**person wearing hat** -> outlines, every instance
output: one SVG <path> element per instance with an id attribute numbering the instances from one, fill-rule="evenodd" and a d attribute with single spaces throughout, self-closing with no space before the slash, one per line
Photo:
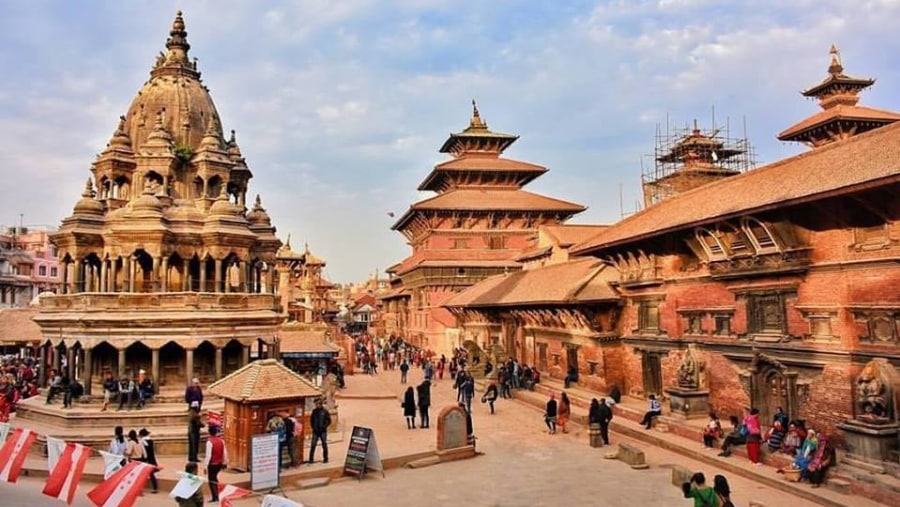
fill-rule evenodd
<path id="1" fill-rule="evenodd" d="M 315 401 L 315 409 L 311 412 L 310 421 L 310 425 L 312 429 L 312 436 L 308 464 L 314 463 L 315 450 L 318 442 L 321 441 L 323 450 L 323 463 L 328 463 L 327 431 L 331 423 L 331 418 L 329 413 L 323 406 L 323 400 L 320 398 Z"/>
<path id="2" fill-rule="evenodd" d="M 158 464 L 155 452 L 155 447 L 149 429 L 143 428 L 139 431 L 139 435 L 144 451 L 144 458 L 140 460 L 155 467 L 149 478 L 151 485 L 153 494 L 158 493 L 158 484 L 156 474 L 158 468 Z"/>

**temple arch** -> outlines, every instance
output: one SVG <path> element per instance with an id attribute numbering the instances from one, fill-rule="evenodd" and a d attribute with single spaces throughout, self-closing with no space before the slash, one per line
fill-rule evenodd
<path id="1" fill-rule="evenodd" d="M 240 368 L 244 365 L 244 351 L 245 347 L 237 339 L 231 339 L 222 350 L 223 361 L 222 368 L 222 374 L 227 375 Z"/>
<path id="2" fill-rule="evenodd" d="M 170 341 L 161 347 L 159 353 L 159 362 L 160 368 L 159 379 L 155 379 L 159 386 L 172 386 L 181 387 L 185 385 L 191 376 L 190 372 L 185 372 L 185 350 L 176 341 Z"/>
<path id="3" fill-rule="evenodd" d="M 124 371 L 127 378 L 136 379 L 140 370 L 150 371 L 151 366 L 150 362 L 151 354 L 150 348 L 138 341 L 133 343 L 125 349 L 125 366 Z"/>
<path id="4" fill-rule="evenodd" d="M 204 341 L 194 350 L 194 376 L 200 379 L 202 384 L 207 384 L 216 380 L 215 364 L 216 348 L 210 341 Z"/>

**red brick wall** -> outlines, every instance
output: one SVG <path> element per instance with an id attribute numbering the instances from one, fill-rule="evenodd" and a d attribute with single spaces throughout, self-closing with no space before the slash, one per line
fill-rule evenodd
<path id="1" fill-rule="evenodd" d="M 706 368 L 710 393 L 709 403 L 712 410 L 716 412 L 723 421 L 727 421 L 729 415 L 734 415 L 740 417 L 742 409 L 750 404 L 749 393 L 743 389 L 739 376 L 740 367 L 719 353 L 705 352 Z"/>

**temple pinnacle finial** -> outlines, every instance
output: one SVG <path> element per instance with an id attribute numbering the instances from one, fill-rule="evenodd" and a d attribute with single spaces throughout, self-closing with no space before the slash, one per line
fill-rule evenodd
<path id="1" fill-rule="evenodd" d="M 285 247 L 289 250 L 291 249 L 291 235 L 289 232 L 285 243 Z"/>
<path id="2" fill-rule="evenodd" d="M 474 99 L 472 100 L 473 112 L 472 118 L 470 121 L 470 128 L 487 129 L 487 126 L 480 116 L 476 101 Z"/>
<path id="3" fill-rule="evenodd" d="M 90 198 L 94 197 L 95 193 L 93 187 L 93 180 L 88 176 L 82 195 L 83 198 Z"/>
<path id="4" fill-rule="evenodd" d="M 185 29 L 185 23 L 181 12 L 179 9 L 174 20 L 166 43 L 167 53 L 165 59 L 165 64 L 176 64 L 181 66 L 190 68 L 190 63 L 188 57 L 188 53 L 190 46 L 187 41 L 187 33 Z"/>
<path id="5" fill-rule="evenodd" d="M 256 194 L 254 209 L 261 209 L 262 207 L 261 198 L 259 194 Z"/>
<path id="6" fill-rule="evenodd" d="M 831 61 L 829 68 L 829 73 L 834 75 L 838 75 L 842 73 L 843 69 L 840 57 L 840 52 L 836 45 L 832 44 L 830 48 Z"/>
<path id="7" fill-rule="evenodd" d="M 309 245 L 308 242 L 305 242 L 304 246 L 305 250 L 305 253 L 308 254 L 310 253 Z"/>

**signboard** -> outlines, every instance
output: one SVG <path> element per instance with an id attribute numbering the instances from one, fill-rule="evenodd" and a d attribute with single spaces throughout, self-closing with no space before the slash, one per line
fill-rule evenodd
<path id="1" fill-rule="evenodd" d="M 267 433 L 251 436 L 251 456 L 250 460 L 251 482 L 251 490 L 255 491 L 263 489 L 274 489 L 280 487 L 279 452 L 280 448 L 277 433 Z"/>
<path id="2" fill-rule="evenodd" d="M 354 426 L 351 436 L 346 457 L 343 471 L 344 475 L 356 476 L 361 480 L 367 469 L 384 471 L 375 439 L 373 430 L 369 428 Z"/>

